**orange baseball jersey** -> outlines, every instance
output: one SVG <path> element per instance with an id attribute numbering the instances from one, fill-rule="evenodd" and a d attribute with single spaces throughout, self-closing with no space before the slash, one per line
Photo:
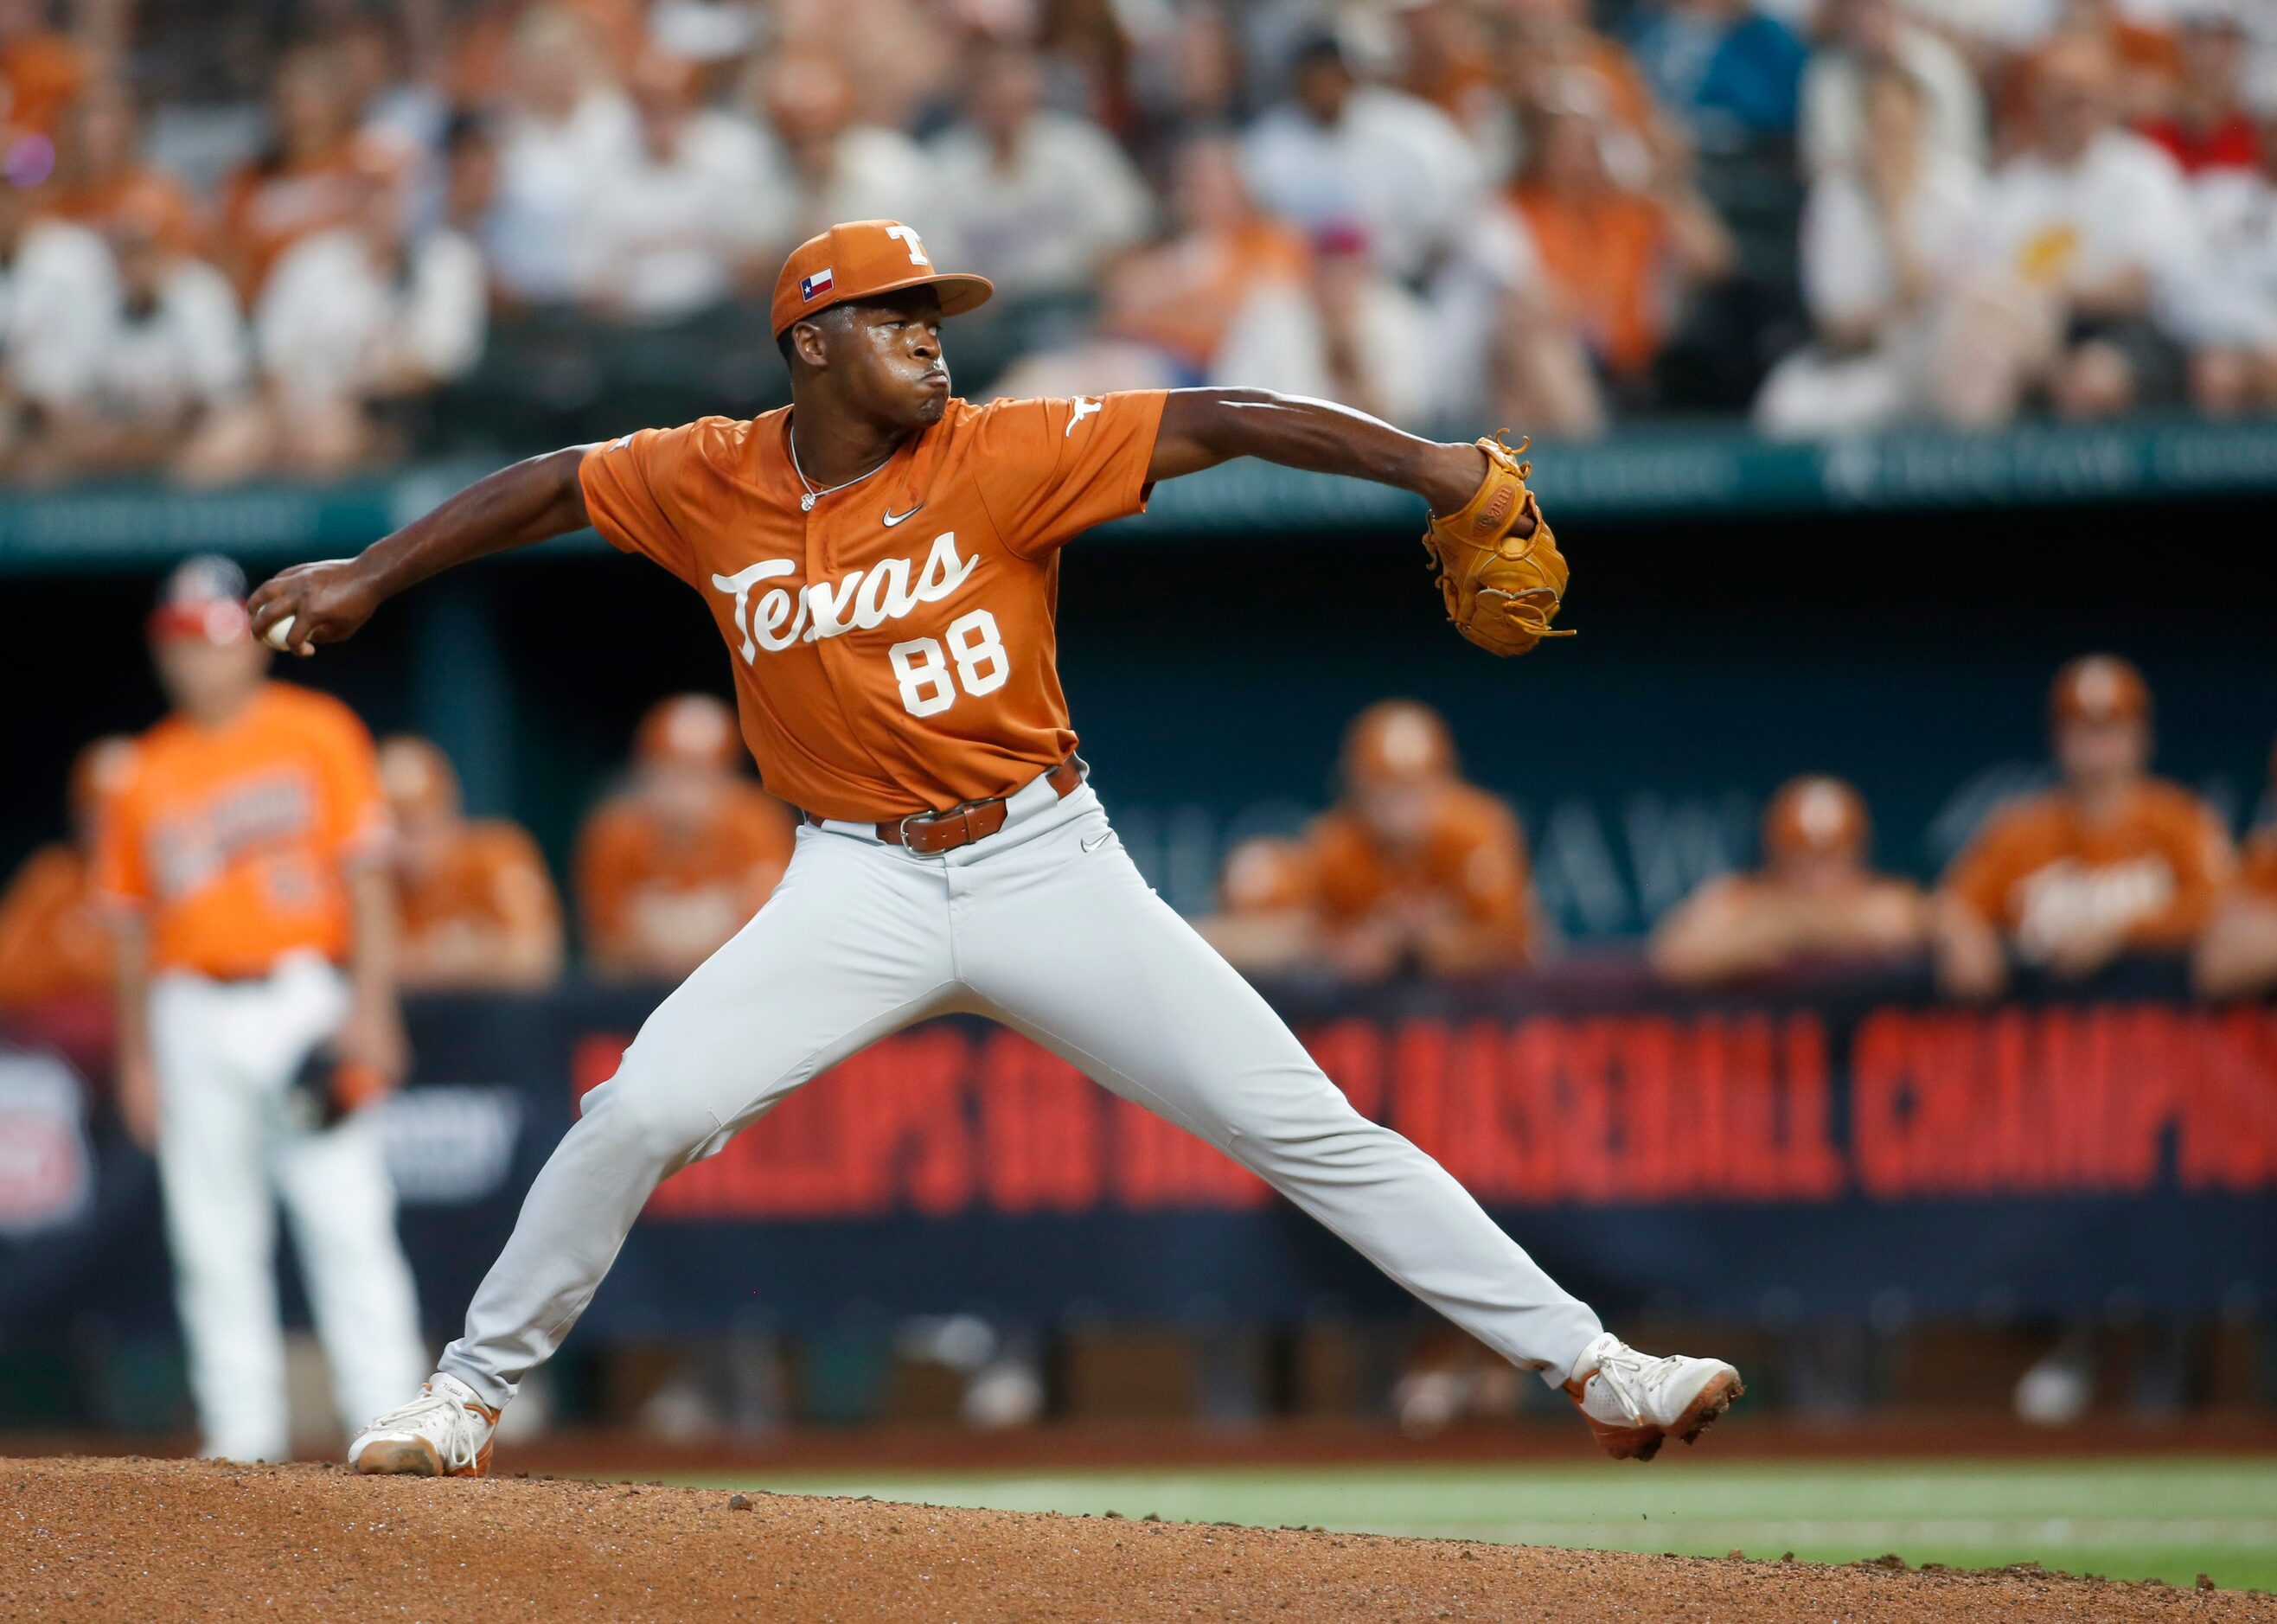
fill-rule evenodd
<path id="1" fill-rule="evenodd" d="M 161 722 L 140 740 L 131 774 L 104 805 L 99 826 L 95 877 L 99 894 L 148 913 L 154 968 L 232 978 L 264 974 L 285 954 L 308 949 L 341 960 L 350 942 L 350 907 L 344 874 L 346 865 L 380 853 L 389 826 L 371 736 L 348 707 L 326 696 L 271 682 L 225 727 L 210 731 L 179 716 Z"/>
<path id="2" fill-rule="evenodd" d="M 93 896 L 88 862 L 73 846 L 60 842 L 36 850 L 23 865 L 0 900 L 0 1012 L 27 1009 L 59 995 L 107 990 L 112 973 L 112 938 Z"/>
<path id="3" fill-rule="evenodd" d="M 1335 808 L 1317 818 L 1309 835 L 1322 916 L 1333 926 L 1352 925 L 1395 900 L 1426 899 L 1441 903 L 1468 924 L 1506 930 L 1517 958 L 1527 952 L 1529 871 L 1517 819 L 1497 797 L 1471 785 L 1450 782 L 1435 791 L 1429 832 L 1413 857 L 1402 858 L 1386 850 L 1353 813 Z"/>
<path id="4" fill-rule="evenodd" d="M 942 420 L 905 443 L 877 474 L 802 506 L 805 489 L 789 456 L 790 408 L 744 421 L 712 417 L 669 431 L 642 431 L 589 452 L 581 470 L 590 521 L 615 546 L 651 558 L 702 593 L 731 652 L 742 730 L 768 790 L 786 803 L 827 818 L 869 821 L 1004 794 L 1062 761 L 1077 745 L 1055 667 L 1057 549 L 1088 527 L 1142 510 L 1164 393 L 1149 391 L 1062 400 L 949 403 Z"/>
<path id="5" fill-rule="evenodd" d="M 511 821 L 484 820 L 462 823 L 449 837 L 447 845 L 417 873 L 400 873 L 398 888 L 403 959 L 407 966 L 417 966 L 447 957 L 449 939 L 475 930 L 493 940 L 492 933 L 521 928 L 533 918 L 550 921 L 559 917 L 559 900 L 537 846 L 527 832 Z"/>
<path id="6" fill-rule="evenodd" d="M 2228 832 L 2199 799 L 2168 782 L 2150 779 L 2133 790 L 2119 818 L 2091 827 L 2081 816 L 2073 797 L 2056 790 L 1997 811 L 1947 873 L 1946 888 L 1984 918 L 2003 928 L 2027 958 L 2040 957 L 2082 932 L 2123 928 L 2128 946 L 2145 949 L 2181 947 L 2204 925 L 2218 893 L 2232 874 L 2235 858 Z"/>
<path id="7" fill-rule="evenodd" d="M 590 819 L 580 838 L 576 859 L 577 898 L 588 946 L 603 958 L 617 960 L 683 957 L 695 963 L 732 935 L 764 903 L 791 859 L 795 828 L 784 807 L 747 782 L 732 786 L 719 814 L 690 837 L 675 839 L 665 831 L 653 813 L 632 797 L 605 803 Z"/>

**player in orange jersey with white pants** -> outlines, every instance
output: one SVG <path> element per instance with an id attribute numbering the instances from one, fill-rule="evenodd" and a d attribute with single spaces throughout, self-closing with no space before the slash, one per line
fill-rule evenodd
<path id="1" fill-rule="evenodd" d="M 678 576 L 704 601 L 729 652 L 744 736 L 771 793 L 804 813 L 790 867 L 764 909 L 659 1007 L 533 1184 L 516 1228 L 424 1393 L 360 1434 L 350 1458 L 362 1471 L 480 1473 L 496 1416 L 526 1371 L 552 1354 L 591 1297 L 656 1182 L 750 1126 L 799 1086 L 876 1039 L 938 1012 L 987 1014 L 1236 1158 L 1505 1358 L 1566 1389 L 1611 1453 L 1648 1456 L 1669 1436 L 1691 1437 L 1739 1392 L 1738 1374 L 1720 1361 L 1649 1358 L 1626 1346 L 1497 1228 L 1453 1178 L 1397 1134 L 1359 1116 L 1267 1004 L 1138 876 L 1087 781 L 1056 674 L 1055 614 L 1061 549 L 1087 528 L 1143 510 L 1153 484 L 1245 455 L 1405 487 L 1445 515 L 1470 512 L 1491 464 L 1480 447 L 1425 442 L 1344 408 L 1253 391 L 1210 389 L 975 404 L 952 399 L 940 330 L 991 293 L 985 279 L 936 271 L 910 227 L 872 220 L 834 227 L 794 251 L 775 286 L 773 321 L 792 370 L 793 406 L 746 422 L 715 418 L 534 459 L 490 477 L 355 559 L 301 566 L 263 585 L 253 602 L 261 632 L 301 652 L 353 634 L 386 597 L 446 567 L 585 525 Z"/>
<path id="2" fill-rule="evenodd" d="M 2007 984 L 2008 952 L 2060 978 L 2077 980 L 2098 972 L 2124 951 L 2183 951 L 2205 926 L 2235 870 L 2235 856 L 2228 829 L 2197 796 L 2147 773 L 2152 745 L 2151 696 L 2139 671 L 2114 655 L 2091 655 L 2069 662 L 2057 675 L 2050 695 L 2051 732 L 2063 782 L 2052 789 L 1999 808 L 1949 867 L 1938 898 L 1935 942 L 1940 982 L 1957 997 L 1991 997 Z"/>
<path id="3" fill-rule="evenodd" d="M 394 1231 L 394 1199 L 372 1123 L 356 1107 L 400 1079 L 407 1058 L 390 965 L 391 881 L 381 864 L 388 828 L 369 733 L 337 700 L 265 679 L 266 651 L 252 637 L 239 572 L 224 559 L 194 559 L 176 571 L 150 623 L 154 660 L 174 713 L 140 739 L 128 776 L 103 804 L 95 886 L 117 916 L 120 1102 L 133 1132 L 157 1153 L 180 1316 L 206 1454 L 244 1460 L 282 1459 L 289 1446 L 283 1343 L 274 1273 L 276 1204 L 282 1197 L 344 1421 L 351 1424 L 394 1403 L 424 1363 L 411 1274 Z"/>

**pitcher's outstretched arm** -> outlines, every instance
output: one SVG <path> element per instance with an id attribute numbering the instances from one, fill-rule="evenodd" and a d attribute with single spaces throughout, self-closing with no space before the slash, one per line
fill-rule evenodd
<path id="1" fill-rule="evenodd" d="M 255 635 L 269 641 L 272 629 L 290 619 L 279 645 L 306 658 L 318 644 L 340 642 L 355 633 L 385 600 L 436 573 L 480 557 L 525 546 L 583 528 L 589 522 L 578 469 L 589 447 L 575 446 L 527 459 L 486 477 L 353 558 L 317 561 L 288 568 L 263 584 L 248 600 Z"/>
<path id="2" fill-rule="evenodd" d="M 1434 514 L 1455 513 L 1472 499 L 1487 470 L 1487 457 L 1474 444 L 1445 444 L 1421 438 L 1357 410 L 1329 401 L 1257 389 L 1202 388 L 1169 392 L 1148 474 L 1151 481 L 1177 477 L 1244 455 L 1306 471 L 1342 474 L 1411 491 L 1423 497 Z"/>

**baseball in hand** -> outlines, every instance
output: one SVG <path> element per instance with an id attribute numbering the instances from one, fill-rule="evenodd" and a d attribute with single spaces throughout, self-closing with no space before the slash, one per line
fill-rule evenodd
<path id="1" fill-rule="evenodd" d="M 296 616 L 287 614 L 271 624 L 263 634 L 264 639 L 270 646 L 279 651 L 289 651 L 292 645 L 292 634 Z"/>

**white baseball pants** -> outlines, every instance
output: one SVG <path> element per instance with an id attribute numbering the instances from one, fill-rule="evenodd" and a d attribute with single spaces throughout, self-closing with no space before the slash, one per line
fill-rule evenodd
<path id="1" fill-rule="evenodd" d="M 339 1416 L 349 1428 L 400 1403 L 419 1381 L 426 1361 L 410 1270 L 394 1227 L 395 1202 L 374 1125 L 362 1113 L 323 1133 L 296 1129 L 286 1120 L 286 1091 L 312 1048 L 336 1031 L 349 999 L 342 974 L 320 957 L 290 957 L 268 979 L 225 984 L 184 973 L 160 976 L 151 991 L 151 1040 L 162 1099 L 158 1159 L 178 1305 L 205 1454 L 240 1460 L 287 1459 L 290 1444 L 284 1340 L 276 1281 L 277 1204 L 283 1198 L 315 1323 L 331 1365 Z"/>
<path id="2" fill-rule="evenodd" d="M 937 1013 L 982 1013 L 1032 1037 L 1112 1091 L 1206 1140 L 1253 1170 L 1425 1301 L 1512 1361 L 1560 1384 L 1601 1327 L 1593 1311 L 1557 1286 L 1443 1169 L 1395 1132 L 1359 1116 L 1261 997 L 1149 888 L 1122 849 L 1089 786 L 1062 800 L 1040 779 L 1017 792 L 998 834 L 940 857 L 917 857 L 853 824 L 801 827 L 788 872 L 764 909 L 650 1015 L 613 1079 L 598 1087 L 532 1186 L 512 1237 L 470 1303 L 465 1336 L 445 1351 L 440 1368 L 502 1407 L 525 1372 L 552 1354 L 588 1303 L 655 1185 L 682 1166 L 711 1154 L 817 1074 L 879 1038 Z"/>

